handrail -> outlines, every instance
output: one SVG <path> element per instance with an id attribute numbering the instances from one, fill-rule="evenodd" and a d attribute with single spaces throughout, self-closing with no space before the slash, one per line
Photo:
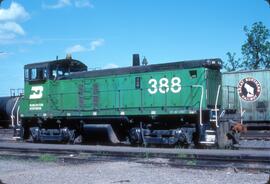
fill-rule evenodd
<path id="1" fill-rule="evenodd" d="M 16 100 L 13 107 L 11 113 L 11 117 L 10 115 L 12 123 L 12 127 L 14 127 L 14 111 L 19 99 L 20 99 L 20 97 L 16 97 Z"/>
<path id="2" fill-rule="evenodd" d="M 201 88 L 201 92 L 200 105 L 200 126 L 204 125 L 202 123 L 202 104 L 203 100 L 204 90 L 203 85 L 192 85 L 192 87 L 199 88 Z"/>
<path id="3" fill-rule="evenodd" d="M 243 112 L 242 101 L 239 95 L 238 95 L 240 107 L 240 120 L 241 122 L 239 123 L 243 124 L 243 116 L 245 112 L 245 109 Z"/>
<path id="4" fill-rule="evenodd" d="M 221 85 L 218 86 L 218 87 L 216 99 L 215 104 L 215 114 L 216 112 L 215 116 L 215 120 L 216 124 L 215 122 L 217 129 L 219 127 L 218 122 L 218 114 L 217 110 L 218 112 L 217 105 L 218 101 L 220 92 Z"/>
<path id="5" fill-rule="evenodd" d="M 10 97 L 17 97 L 25 95 L 24 94 L 24 89 L 22 88 L 19 88 L 15 89 L 10 89 Z"/>
<path id="6" fill-rule="evenodd" d="M 233 93 L 234 93 L 233 103 L 237 105 L 233 106 L 233 108 L 237 109 L 238 112 L 240 107 L 240 123 L 243 124 L 243 116 L 246 111 L 244 110 L 243 109 L 242 101 L 241 98 L 237 92 L 237 87 L 228 85 L 223 86 L 226 87 L 227 87 L 227 96 L 228 94 L 227 101 L 228 101 L 227 104 L 226 108 L 230 108 L 228 109 L 232 108 L 230 106 L 230 102 L 229 104 L 230 98 L 229 94 L 230 92 L 230 88 L 233 88 L 234 89 Z M 235 97 L 236 96 L 238 97 Z"/>
<path id="7" fill-rule="evenodd" d="M 17 109 L 17 116 L 16 125 L 19 126 L 20 126 L 20 125 L 19 121 L 20 123 L 19 118 L 20 105 L 19 105 Z"/>

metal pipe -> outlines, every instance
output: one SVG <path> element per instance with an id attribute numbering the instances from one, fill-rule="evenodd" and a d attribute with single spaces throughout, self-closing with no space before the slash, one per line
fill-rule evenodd
<path id="1" fill-rule="evenodd" d="M 202 105 L 204 92 L 204 88 L 203 85 L 192 85 L 192 87 L 199 88 L 201 88 L 201 92 L 200 105 L 200 126 L 204 125 L 202 123 Z"/>

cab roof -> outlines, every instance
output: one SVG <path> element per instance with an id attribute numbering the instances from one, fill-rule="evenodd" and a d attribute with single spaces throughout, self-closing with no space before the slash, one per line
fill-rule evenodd
<path id="1" fill-rule="evenodd" d="M 48 68 L 56 66 L 70 67 L 79 69 L 80 71 L 87 70 L 87 66 L 85 64 L 78 60 L 70 59 L 71 58 L 67 59 L 63 59 L 48 61 L 36 63 L 28 64 L 24 66 L 24 69 L 41 68 Z"/>
<path id="2" fill-rule="evenodd" d="M 119 75 L 128 74 L 141 73 L 150 72 L 163 71 L 170 70 L 181 69 L 204 68 L 208 68 L 216 70 L 220 70 L 221 66 L 222 60 L 218 58 L 215 58 L 211 59 L 205 59 L 195 60 L 183 61 L 167 63 L 148 65 L 135 66 L 120 68 L 106 69 L 100 70 L 96 70 L 85 72 L 80 72 L 74 73 L 68 76 L 64 76 L 60 78 L 62 79 L 85 78 L 90 77 L 98 77 L 112 75 Z"/>

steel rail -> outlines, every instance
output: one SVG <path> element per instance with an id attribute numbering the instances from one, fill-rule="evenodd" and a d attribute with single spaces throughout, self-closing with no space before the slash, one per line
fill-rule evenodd
<path id="1" fill-rule="evenodd" d="M 83 163 L 89 161 L 111 161 L 124 160 L 144 163 L 166 165 L 177 167 L 208 168 L 216 169 L 229 168 L 249 170 L 255 170 L 267 172 L 270 172 L 270 156 L 269 151 L 258 151 L 246 150 L 242 151 L 238 150 L 209 150 L 187 149 L 170 149 L 150 148 L 146 148 L 103 146 L 66 145 L 49 144 L 13 143 L 0 143 L 0 156 L 14 156 L 20 158 L 39 158 L 40 155 L 47 154 L 55 155 L 58 160 L 69 162 L 81 162 Z"/>

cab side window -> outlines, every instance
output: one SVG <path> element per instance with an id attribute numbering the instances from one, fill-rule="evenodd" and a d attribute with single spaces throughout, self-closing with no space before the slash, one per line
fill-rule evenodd
<path id="1" fill-rule="evenodd" d="M 47 78 L 47 69 L 45 68 L 32 68 L 30 69 L 25 69 L 25 80 L 28 81 L 37 81 L 46 80 Z"/>
<path id="2" fill-rule="evenodd" d="M 51 77 L 52 79 L 56 79 L 57 77 L 66 76 L 70 74 L 69 69 L 57 67 L 56 69 L 52 69 L 51 72 Z"/>

